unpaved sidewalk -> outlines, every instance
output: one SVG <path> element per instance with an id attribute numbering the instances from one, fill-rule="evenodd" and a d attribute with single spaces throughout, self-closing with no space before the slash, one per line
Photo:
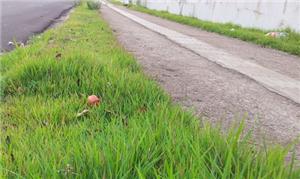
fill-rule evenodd
<path id="1" fill-rule="evenodd" d="M 102 6 L 102 15 L 109 23 L 114 30 L 119 40 L 124 47 L 135 55 L 144 69 L 146 73 L 154 77 L 171 95 L 175 101 L 192 108 L 201 116 L 203 116 L 215 123 L 221 122 L 225 127 L 231 123 L 246 118 L 246 125 L 248 129 L 255 128 L 255 136 L 259 139 L 266 138 L 272 141 L 285 144 L 295 139 L 300 133 L 300 105 L 267 89 L 255 81 L 235 71 L 229 70 L 218 65 L 182 47 L 160 35 L 151 31 L 106 7 Z M 237 40 L 206 32 L 190 27 L 165 20 L 137 12 L 125 10 L 149 21 L 196 38 L 228 52 L 241 57 L 294 79 L 300 80 L 300 58 L 270 49 L 263 48 Z M 300 153 L 300 144 L 296 148 Z"/>

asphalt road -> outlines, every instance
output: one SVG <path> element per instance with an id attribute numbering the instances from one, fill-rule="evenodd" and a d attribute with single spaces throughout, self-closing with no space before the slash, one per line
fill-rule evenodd
<path id="1" fill-rule="evenodd" d="M 35 34 L 42 32 L 46 28 L 57 18 L 66 10 L 72 7 L 74 3 L 72 0 L 42 0 L 44 1 L 36 0 L 4 0 L 0 0 L 1 9 L 1 44 L 0 48 L 2 52 L 4 50 L 6 51 L 11 50 L 14 48 L 7 43 L 10 41 L 15 41 L 19 42 L 26 43 L 29 37 Z"/>

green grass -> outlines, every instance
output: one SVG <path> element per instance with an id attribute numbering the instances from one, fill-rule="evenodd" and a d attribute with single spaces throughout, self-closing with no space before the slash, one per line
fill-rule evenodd
<path id="1" fill-rule="evenodd" d="M 279 50 L 295 55 L 300 56 L 300 34 L 293 31 L 289 29 L 281 30 L 290 34 L 285 38 L 276 38 L 266 37 L 265 35 L 268 31 L 261 30 L 253 28 L 244 28 L 238 25 L 230 23 L 218 23 L 197 19 L 193 17 L 189 17 L 180 15 L 172 14 L 166 11 L 161 11 L 148 9 L 144 7 L 137 5 L 130 4 L 127 8 L 145 13 L 166 19 L 177 22 L 183 24 L 188 25 L 202 29 L 210 32 L 214 32 L 223 35 L 254 43 L 262 46 L 271 48 Z M 111 2 L 118 5 L 122 5 L 122 3 L 116 0 L 111 0 Z M 234 31 L 230 31 L 233 27 Z M 272 31 L 278 31 L 276 30 L 269 30 Z"/>
<path id="2" fill-rule="evenodd" d="M 96 10 L 100 9 L 101 5 L 101 2 L 97 0 L 87 0 L 86 3 L 87 3 L 87 7 L 91 10 Z"/>
<path id="3" fill-rule="evenodd" d="M 242 127 L 232 128 L 228 134 L 222 135 L 219 129 L 211 127 L 207 124 L 200 124 L 199 119 L 172 103 L 168 95 L 152 80 L 143 74 L 135 59 L 119 46 L 107 24 L 102 20 L 97 11 L 90 11 L 85 4 L 76 8 L 66 23 L 58 28 L 47 31 L 38 38 L 33 39 L 29 46 L 18 49 L 1 57 L 1 137 L 0 178 L 7 178 L 184 178 L 296 178 L 300 176 L 300 170 L 294 168 L 292 164 L 285 164 L 285 157 L 288 151 L 278 147 L 270 149 L 258 148 L 248 143 L 249 137 L 241 137 Z M 89 107 L 86 103 L 87 96 L 93 94 L 101 96 L 103 102 L 97 107 Z M 91 110 L 86 116 L 79 118 L 75 115 L 85 109 Z"/>

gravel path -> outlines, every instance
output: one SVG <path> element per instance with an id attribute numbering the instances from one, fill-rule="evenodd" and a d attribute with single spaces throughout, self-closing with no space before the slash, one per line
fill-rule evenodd
<path id="1" fill-rule="evenodd" d="M 265 139 L 277 143 L 286 144 L 297 138 L 300 134 L 300 105 L 265 88 L 255 81 L 237 72 L 222 67 L 193 52 L 182 47 L 160 35 L 136 23 L 104 6 L 102 7 L 102 15 L 108 22 L 114 31 L 120 43 L 129 51 L 135 55 L 147 74 L 155 78 L 168 93 L 173 97 L 174 101 L 194 110 L 200 116 L 213 122 L 214 124 L 221 123 L 224 128 L 235 122 L 245 119 L 247 129 L 253 129 L 257 140 Z M 234 39 L 229 38 L 172 22 L 137 12 L 125 10 L 144 19 L 194 37 L 212 45 L 233 54 L 297 80 L 300 80 L 300 58 L 270 49 L 263 48 Z M 297 145 L 297 152 L 300 157 L 300 145 Z"/>

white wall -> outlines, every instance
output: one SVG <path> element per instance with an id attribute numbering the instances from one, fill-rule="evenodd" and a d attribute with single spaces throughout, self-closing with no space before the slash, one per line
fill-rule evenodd
<path id="1" fill-rule="evenodd" d="M 289 27 L 300 33 L 300 0 L 131 0 L 136 3 L 138 2 L 142 5 L 147 7 L 147 8 L 159 10 L 165 10 L 172 13 L 195 17 L 204 20 L 219 22 L 231 22 L 235 24 L 238 24 L 244 27 L 253 27 L 263 29 L 277 29 Z"/>

